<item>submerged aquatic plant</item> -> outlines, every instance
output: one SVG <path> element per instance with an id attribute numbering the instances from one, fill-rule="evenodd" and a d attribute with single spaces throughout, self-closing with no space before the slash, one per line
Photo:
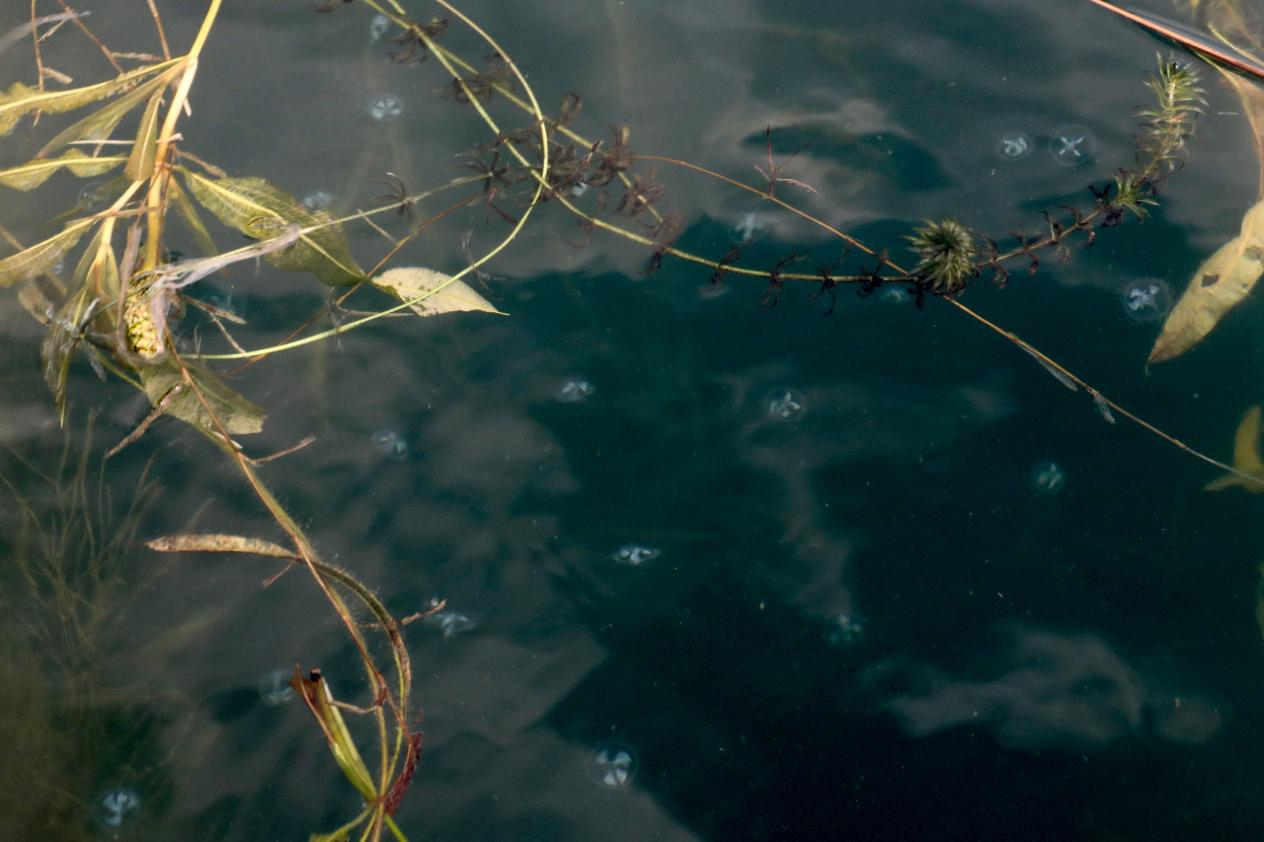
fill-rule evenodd
<path id="1" fill-rule="evenodd" d="M 913 273 L 924 279 L 933 291 L 951 295 L 964 290 L 969 281 L 978 275 L 976 235 L 954 218 L 946 218 L 938 221 L 928 220 L 907 238 L 921 259 Z"/>
<path id="2" fill-rule="evenodd" d="M 253 555 L 281 565 L 269 583 L 297 566 L 305 569 L 340 620 L 359 658 L 370 703 L 360 708 L 335 698 L 320 670 L 295 671 L 292 686 L 303 699 L 342 771 L 364 802 L 360 813 L 323 839 L 405 837 L 393 818 L 420 765 L 422 742 L 411 692 L 412 668 L 402 632 L 410 621 L 438 613 L 442 604 L 399 620 L 347 569 L 329 564 L 259 475 L 259 465 L 306 445 L 308 438 L 276 455 L 252 455 L 239 439 L 263 428 L 266 411 L 229 386 L 210 365 L 220 361 L 258 362 L 301 346 L 346 335 L 380 318 L 411 311 L 422 317 L 460 311 L 499 312 L 462 280 L 503 252 L 545 203 L 573 215 L 588 237 L 603 231 L 645 248 L 647 273 L 673 258 L 703 267 L 714 285 L 730 278 L 763 281 L 762 306 L 772 308 L 791 282 L 814 284 L 833 312 L 838 287 L 850 283 L 864 296 L 889 283 L 909 291 L 919 308 L 930 294 L 1029 353 L 1067 388 L 1087 391 L 1103 418 L 1125 417 L 1196 456 L 1232 471 L 1130 413 L 1025 341 L 981 316 L 958 299 L 984 270 L 1002 285 L 1015 263 L 1036 274 L 1043 254 L 1069 259 L 1071 241 L 1090 246 L 1101 229 L 1144 216 L 1162 182 L 1184 162 L 1195 119 L 1205 103 L 1190 65 L 1163 58 L 1149 85 L 1156 102 L 1143 112 L 1137 163 L 1094 191 L 1093 206 L 1046 212 L 1040 234 L 1014 233 L 1018 245 L 1006 250 L 952 218 L 925 222 L 906 237 L 919 261 L 910 271 L 891 256 L 797 207 L 776 191 L 779 184 L 817 192 L 788 173 L 806 147 L 774 162 L 771 127 L 765 133 L 765 161 L 754 164 L 764 184 L 746 184 L 695 162 L 634 152 L 628 126 L 595 141 L 579 133 L 579 97 L 568 93 L 553 116 L 545 114 L 528 79 L 499 41 L 448 0 L 437 0 L 443 15 L 415 19 L 399 0 L 325 1 L 315 11 L 341 15 L 363 6 L 396 30 L 383 62 L 421 63 L 445 75 L 442 91 L 485 124 L 490 139 L 463 154 L 467 173 L 413 193 L 403 177 L 387 172 L 381 205 L 338 218 L 310 208 L 262 176 L 230 176 L 189 150 L 193 140 L 178 131 L 205 45 L 216 27 L 223 0 L 210 0 L 189 49 L 173 54 L 156 8 L 152 11 L 162 55 L 127 59 L 140 64 L 125 70 L 102 44 L 118 75 L 94 84 L 50 89 L 35 39 L 38 88 L 17 83 L 0 96 L 0 135 L 41 114 L 88 112 L 80 120 L 48 140 L 38 157 L 0 172 L 0 185 L 29 192 L 59 171 L 83 178 L 122 172 L 103 187 L 103 210 L 73 209 L 60 229 L 0 261 L 0 286 L 21 286 L 21 303 L 47 330 L 42 350 L 45 378 L 64 419 L 71 357 L 82 350 L 93 365 L 146 394 L 152 411 L 111 453 L 138 440 L 162 414 L 180 419 L 220 450 L 285 535 L 285 544 L 234 534 L 180 534 L 150 540 L 153 551 Z M 743 265 L 743 242 L 721 255 L 695 253 L 680 246 L 684 217 L 666 208 L 671 187 L 646 165 L 673 168 L 713 178 L 827 232 L 844 244 L 844 259 L 799 272 L 805 254 L 792 253 L 756 266 Z M 257 258 L 280 270 L 304 273 L 334 291 L 327 330 L 308 330 L 327 315 L 320 312 L 276 345 L 243 350 L 230 333 L 231 313 L 195 301 L 197 282 L 240 260 Z M 481 203 L 508 227 L 498 241 L 456 273 L 391 265 L 401 249 L 450 213 Z M 74 614 L 82 583 L 68 584 L 28 563 L 33 590 L 81 626 L 94 621 Z M 233 350 L 206 354 L 182 324 L 184 304 L 203 307 Z M 358 263 L 343 229 L 350 224 L 368 224 L 389 243 L 371 265 Z M 481 70 L 440 40 L 457 23 L 476 35 L 491 53 Z M 169 257 L 168 219 L 182 219 L 202 252 L 183 261 Z M 343 304 L 360 291 L 387 295 L 391 303 L 347 319 Z M 358 747 L 343 713 L 365 715 L 373 725 L 372 755 Z M 225 229 L 253 241 L 240 249 L 218 249 L 203 216 L 208 214 Z M 407 234 L 395 238 L 372 220 L 388 214 L 408 223 Z M 514 108 L 527 116 L 525 125 L 503 125 L 499 115 Z M 79 251 L 68 277 L 53 271 L 55 264 Z M 447 192 L 457 195 L 441 210 L 427 210 L 430 200 Z M 402 101 L 379 102 L 382 119 L 399 113 Z M 71 147 L 82 140 L 99 146 L 93 156 Z M 839 269 L 856 252 L 863 268 Z M 31 20 L 31 30 L 70 18 Z M 386 658 L 369 642 L 384 640 Z"/>

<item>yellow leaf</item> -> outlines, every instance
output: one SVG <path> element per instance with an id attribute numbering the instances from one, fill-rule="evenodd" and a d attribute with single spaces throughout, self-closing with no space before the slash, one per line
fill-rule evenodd
<path id="1" fill-rule="evenodd" d="M 505 315 L 463 281 L 452 280 L 450 276 L 422 267 L 398 267 L 387 271 L 371 279 L 374 285 L 409 303 L 414 312 L 423 317 L 452 312 L 473 311 Z"/>
<path id="2" fill-rule="evenodd" d="M 162 101 L 162 91 L 160 90 L 151 96 L 141 119 L 137 135 L 125 171 L 127 176 L 136 182 L 148 180 L 153 171 L 156 153 L 159 107 Z"/>
<path id="3" fill-rule="evenodd" d="M 8 134 L 23 115 L 37 110 L 46 113 L 59 113 L 73 110 L 130 89 L 147 76 L 172 68 L 186 59 L 182 57 L 134 69 L 111 80 L 79 88 L 58 91 L 40 90 L 15 82 L 6 93 L 0 93 L 0 135 Z"/>
<path id="4" fill-rule="evenodd" d="M 1241 487 L 1253 493 L 1264 493 L 1264 463 L 1261 459 L 1260 448 L 1261 406 L 1255 405 L 1248 409 L 1240 423 L 1235 435 L 1233 459 L 1233 467 L 1237 470 L 1252 476 L 1260 477 L 1261 482 L 1252 482 L 1236 474 L 1227 474 L 1209 483 L 1204 490 L 1217 491 L 1232 487 Z"/>
<path id="5" fill-rule="evenodd" d="M 0 170 L 0 184 L 21 191 L 28 191 L 42 185 L 51 175 L 63 168 L 68 170 L 77 177 L 90 177 L 102 174 L 117 166 L 126 159 L 120 156 L 106 157 L 90 157 L 81 151 L 72 149 L 59 158 L 53 159 L 37 159 L 18 166 Z"/>
<path id="6" fill-rule="evenodd" d="M 175 68 L 141 84 L 132 90 L 70 126 L 58 134 L 39 151 L 38 156 L 42 157 L 57 148 L 76 141 L 96 141 L 109 139 L 114 130 L 123 117 L 145 100 L 157 93 L 179 73 L 182 68 Z"/>
<path id="7" fill-rule="evenodd" d="M 1149 356 L 1149 362 L 1158 362 L 1174 358 L 1200 342 L 1230 309 L 1246 297 L 1264 272 L 1264 200 L 1252 207 L 1244 217 L 1240 234 L 1222 246 L 1198 268 L 1181 298 L 1168 316 Z"/>
<path id="8" fill-rule="evenodd" d="M 72 248 L 91 225 L 93 220 L 83 219 L 70 223 L 59 233 L 18 253 L 0 260 L 0 287 L 6 287 L 35 276 L 52 266 L 60 256 Z"/>
<path id="9" fill-rule="evenodd" d="M 365 273 L 352 258 L 344 233 L 324 211 L 311 212 L 289 194 L 262 178 L 252 177 L 212 179 L 190 170 L 182 170 L 189 193 L 204 207 L 226 224 L 257 240 L 272 237 L 285 225 L 298 224 L 303 230 L 298 241 L 293 246 L 266 256 L 267 262 L 283 270 L 312 272 L 320 281 L 333 286 L 347 285 L 365 280 Z"/>
<path id="10" fill-rule="evenodd" d="M 266 416 L 263 410 L 224 384 L 214 372 L 197 364 L 187 363 L 186 367 L 201 397 L 185 387 L 179 366 L 168 355 L 158 362 L 142 367 L 139 372 L 142 383 L 152 405 L 157 406 L 165 399 L 165 411 L 174 417 L 217 434 L 219 429 L 203 404 L 203 399 L 227 432 L 232 435 L 255 433 L 260 431 Z M 172 392 L 178 386 L 182 388 L 178 391 Z"/>

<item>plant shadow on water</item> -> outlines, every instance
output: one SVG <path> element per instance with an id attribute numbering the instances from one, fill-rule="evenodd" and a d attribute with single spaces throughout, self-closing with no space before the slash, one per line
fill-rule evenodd
<path id="1" fill-rule="evenodd" d="M 88 14 L 43 1 L 0 13 L 0 188 L 6 191 L 3 325 L 5 524 L 0 676 L 4 705 L 3 830 L 32 838 L 347 839 L 832 838 L 841 826 L 860 838 L 1250 837 L 1262 818 L 1258 649 L 1252 610 L 1259 573 L 1248 495 L 1202 495 L 1209 465 L 1228 474 L 1215 487 L 1259 488 L 1258 409 L 1242 419 L 1232 466 L 1222 460 L 1235 419 L 1259 390 L 1249 291 L 1264 264 L 1264 208 L 1234 174 L 1254 165 L 1249 136 L 1264 137 L 1264 97 L 1250 80 L 1195 65 L 1094 4 L 896 1 L 878 17 L 866 3 L 545 4 L 518 2 L 129 3 Z M 1219 0 L 1203 9 L 1220 35 L 1253 49 L 1259 33 L 1249 9 Z"/>

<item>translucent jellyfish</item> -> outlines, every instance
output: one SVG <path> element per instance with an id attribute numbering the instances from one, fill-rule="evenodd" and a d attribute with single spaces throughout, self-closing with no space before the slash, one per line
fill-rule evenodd
<path id="1" fill-rule="evenodd" d="M 407 459 L 409 452 L 409 447 L 407 443 L 399 434 L 392 430 L 384 429 L 372 433 L 371 440 L 374 449 L 383 456 L 394 461 L 403 461 Z"/>
<path id="2" fill-rule="evenodd" d="M 840 647 L 846 647 L 858 642 L 864 630 L 863 623 L 848 613 L 843 612 L 833 617 L 826 633 L 826 641 L 833 646 Z"/>
<path id="3" fill-rule="evenodd" d="M 1025 133 L 1021 132 L 1010 132 L 1000 137 L 996 144 L 995 151 L 998 156 L 1004 160 L 1015 161 L 1027 158 L 1031 154 L 1033 147 L 1032 139 Z"/>
<path id="4" fill-rule="evenodd" d="M 1050 143 L 1049 150 L 1053 159 L 1064 166 L 1075 167 L 1092 161 L 1096 155 L 1098 143 L 1090 129 L 1080 124 L 1070 124 L 1061 127 L 1055 131 Z"/>
<path id="5" fill-rule="evenodd" d="M 371 119 L 375 122 L 389 122 L 397 119 L 403 114 L 403 104 L 401 99 L 393 94 L 383 94 L 372 100 L 367 107 L 367 111 Z"/>
<path id="6" fill-rule="evenodd" d="M 562 403 L 578 403 L 586 401 L 597 390 L 593 384 L 582 378 L 569 378 L 558 389 L 555 394 L 556 400 Z"/>
<path id="7" fill-rule="evenodd" d="M 621 564 L 636 567 L 658 558 L 661 554 L 661 550 L 648 546 L 636 544 L 629 544 L 620 547 L 612 556 L 613 560 Z"/>
<path id="8" fill-rule="evenodd" d="M 708 282 L 701 285 L 697 288 L 697 294 L 700 299 L 705 300 L 709 300 L 718 298 L 727 294 L 731 289 L 730 285 L 722 281 L 718 282 Z"/>
<path id="9" fill-rule="evenodd" d="M 332 192 L 324 189 L 315 189 L 302 197 L 302 203 L 309 211 L 328 210 L 334 201 L 334 196 Z"/>
<path id="10" fill-rule="evenodd" d="M 258 681 L 257 688 L 261 699 L 265 705 L 272 706 L 284 705 L 295 697 L 295 693 L 289 682 L 291 673 L 281 669 L 277 669 L 268 673 Z"/>
<path id="11" fill-rule="evenodd" d="M 106 182 L 100 181 L 90 181 L 82 187 L 78 194 L 77 199 L 78 206 L 83 209 L 90 209 L 104 203 L 110 196 Z"/>
<path id="12" fill-rule="evenodd" d="M 1133 281 L 1126 286 L 1120 296 L 1125 315 L 1133 323 L 1145 323 L 1157 321 L 1165 317 L 1172 306 L 1172 295 L 1169 287 L 1164 281 L 1152 278 Z"/>
<path id="13" fill-rule="evenodd" d="M 621 789 L 632 783 L 639 769 L 639 763 L 635 751 L 625 743 L 613 740 L 598 745 L 589 759 L 588 772 L 591 779 L 603 787 L 610 789 Z"/>
<path id="14" fill-rule="evenodd" d="M 807 408 L 803 394 L 794 388 L 780 387 L 770 392 L 765 398 L 764 404 L 768 417 L 775 421 L 784 422 L 794 421 L 801 417 Z"/>
<path id="15" fill-rule="evenodd" d="M 426 625 L 440 630 L 444 639 L 449 639 L 457 635 L 474 629 L 478 624 L 476 620 L 465 614 L 450 609 L 446 609 L 424 616 L 423 621 Z"/>
<path id="16" fill-rule="evenodd" d="M 391 22 L 385 15 L 379 14 L 374 17 L 370 22 L 369 26 L 370 42 L 377 42 L 391 29 Z"/>
<path id="17" fill-rule="evenodd" d="M 105 793 L 98 801 L 98 817 L 103 824 L 111 828 L 117 828 L 121 827 L 130 814 L 139 810 L 141 806 L 141 799 L 135 790 L 123 787 L 118 787 Z"/>
<path id="18" fill-rule="evenodd" d="M 898 286 L 886 285 L 883 289 L 879 296 L 879 300 L 887 304 L 899 304 L 908 303 L 911 299 L 904 287 Z"/>
<path id="19" fill-rule="evenodd" d="M 768 228 L 767 222 L 761 214 L 751 211 L 742 215 L 730 231 L 730 237 L 736 244 L 749 244 L 764 234 Z"/>
<path id="20" fill-rule="evenodd" d="M 590 187 L 587 183 L 583 182 L 574 185 L 570 188 L 570 192 L 573 197 L 578 198 L 583 196 L 589 191 Z"/>
<path id="21" fill-rule="evenodd" d="M 1058 494 L 1066 484 L 1066 476 L 1062 469 L 1055 463 L 1051 461 L 1045 461 L 1037 464 L 1033 469 L 1031 476 L 1032 487 L 1040 494 L 1051 496 Z"/>

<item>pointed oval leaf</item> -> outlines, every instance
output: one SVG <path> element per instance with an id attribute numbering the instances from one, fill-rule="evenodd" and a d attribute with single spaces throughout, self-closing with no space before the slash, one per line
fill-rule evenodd
<path id="1" fill-rule="evenodd" d="M 372 284 L 407 302 L 417 315 L 425 317 L 451 312 L 474 311 L 505 315 L 467 284 L 442 273 L 423 267 L 397 267 L 382 273 L 372 279 Z"/>
<path id="2" fill-rule="evenodd" d="M 202 255 L 207 256 L 216 254 L 218 250 L 197 209 L 177 180 L 171 179 L 168 185 L 168 197 L 192 234 Z"/>
<path id="3" fill-rule="evenodd" d="M 158 552 L 241 553 L 288 559 L 302 559 L 299 555 L 291 550 L 266 540 L 237 535 L 213 533 L 202 533 L 198 534 L 178 534 L 159 537 L 145 542 L 147 547 Z"/>
<path id="4" fill-rule="evenodd" d="M 92 224 L 93 220 L 81 219 L 70 223 L 59 233 L 18 253 L 0 260 L 0 287 L 6 287 L 35 276 L 51 267 L 60 256 L 71 249 Z"/>
<path id="5" fill-rule="evenodd" d="M 1168 316 L 1149 356 L 1149 363 L 1171 359 L 1185 352 L 1207 336 L 1225 314 L 1249 294 L 1264 271 L 1264 200 L 1251 208 L 1244 217 L 1240 234 L 1222 246 L 1198 268 L 1179 301 Z"/>
<path id="6" fill-rule="evenodd" d="M 146 393 L 152 404 L 156 406 L 166 398 L 166 413 L 218 435 L 218 429 L 194 391 L 186 387 L 178 364 L 168 356 L 155 363 L 141 368 L 139 373 Z M 185 362 L 191 377 L 224 428 L 231 435 L 255 433 L 260 431 L 266 415 L 262 409 L 224 384 L 216 374 L 203 366 Z M 171 393 L 177 386 L 181 387 L 180 391 Z"/>
<path id="7" fill-rule="evenodd" d="M 163 98 L 161 89 L 150 97 L 142 116 L 125 172 L 128 177 L 135 181 L 146 181 L 152 176 L 156 154 L 159 108 Z"/>
<path id="8" fill-rule="evenodd" d="M 91 157 L 80 151 L 72 149 L 60 157 L 53 159 L 36 159 L 21 165 L 0 171 L 0 185 L 23 191 L 28 191 L 40 186 L 57 171 L 65 168 L 78 178 L 91 177 L 105 173 L 127 160 L 122 156 L 99 157 Z"/>
<path id="9" fill-rule="evenodd" d="M 344 233 L 324 211 L 314 213 L 308 210 L 292 196 L 263 179 L 254 177 L 212 179 L 190 170 L 183 170 L 189 192 L 199 203 L 226 224 L 249 236 L 261 239 L 270 237 L 285 224 L 296 223 L 303 229 L 298 242 L 288 248 L 266 256 L 265 260 L 279 269 L 310 272 L 327 285 L 339 286 L 361 282 L 368 278 L 352 257 Z"/>
<path id="10" fill-rule="evenodd" d="M 79 341 L 83 325 L 94 309 L 88 285 L 84 284 L 77 293 L 69 298 L 55 314 L 51 315 L 45 336 L 41 345 L 41 357 L 45 381 L 52 395 L 60 418 L 64 420 L 66 384 L 72 353 Z"/>

